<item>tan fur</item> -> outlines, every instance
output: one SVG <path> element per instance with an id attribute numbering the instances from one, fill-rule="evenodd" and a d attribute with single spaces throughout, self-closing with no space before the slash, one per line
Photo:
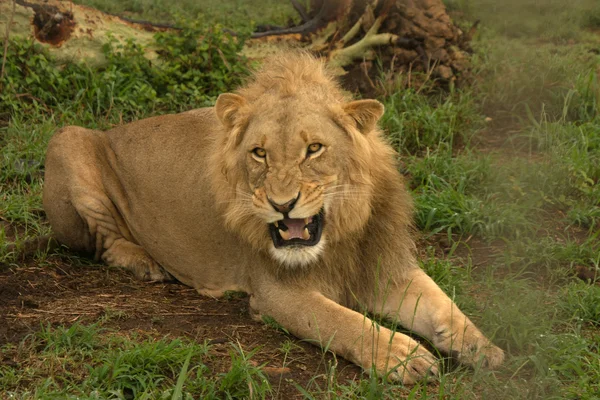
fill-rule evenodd
<path id="1" fill-rule="evenodd" d="M 461 361 L 473 365 L 481 361 L 493 368 L 502 362 L 503 352 L 489 341 L 417 265 L 411 235 L 412 205 L 396 165 L 394 151 L 387 145 L 376 125 L 384 107 L 375 100 L 352 101 L 342 92 L 322 63 L 304 54 L 292 53 L 271 59 L 244 89 L 220 96 L 215 107 L 146 119 L 103 132 L 68 126 L 53 136 L 47 153 L 44 206 L 57 239 L 72 248 L 88 251 L 110 264 L 126 267 L 142 279 L 161 280 L 173 276 L 205 295 L 218 296 L 228 289 L 250 292 L 253 313 L 269 315 L 300 338 L 314 340 L 367 369 L 410 383 L 437 370 L 435 357 L 408 336 L 380 327 L 362 313 L 368 311 L 393 319 L 431 340 L 441 351 L 456 354 Z M 300 196 L 289 217 L 306 218 L 326 210 L 322 241 L 313 247 L 275 249 L 267 225 L 284 217 L 269 203 L 283 204 Z M 306 149 L 313 142 L 324 146 L 311 156 Z M 257 146 L 265 150 L 265 159 L 252 152 Z"/>

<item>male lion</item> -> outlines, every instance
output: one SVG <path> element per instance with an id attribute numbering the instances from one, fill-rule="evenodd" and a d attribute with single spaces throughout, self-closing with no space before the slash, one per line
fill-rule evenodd
<path id="1" fill-rule="evenodd" d="M 91 252 L 108 264 L 128 268 L 139 278 L 158 281 L 174 277 L 207 296 L 219 296 L 229 290 L 249 292 L 252 312 L 271 316 L 297 337 L 314 341 L 365 368 L 409 384 L 437 370 L 436 357 L 410 337 L 382 327 L 363 315 L 366 311 L 392 319 L 430 340 L 436 347 L 470 365 L 499 366 L 504 352 L 492 344 L 417 265 L 411 233 L 412 210 L 410 197 L 397 170 L 396 156 L 376 125 L 385 108 L 376 100 L 349 101 L 322 63 L 305 54 L 292 53 L 272 58 L 244 89 L 220 95 L 214 107 L 145 119 L 103 132 L 68 126 L 53 135 L 47 153 L 43 204 L 56 238 L 71 248 Z"/>

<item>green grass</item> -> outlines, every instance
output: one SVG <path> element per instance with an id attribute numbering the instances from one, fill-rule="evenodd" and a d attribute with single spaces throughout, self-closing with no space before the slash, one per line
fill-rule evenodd
<path id="1" fill-rule="evenodd" d="M 194 18 L 207 23 L 218 23 L 240 31 L 251 31 L 256 24 L 286 25 L 289 18 L 295 14 L 289 1 L 281 0 L 266 0 L 261 2 L 260 6 L 256 3 L 252 3 L 246 0 L 233 0 L 229 1 L 205 0 L 201 1 L 189 0 L 183 0 L 175 2 L 166 2 L 162 0 L 126 0 L 116 2 L 112 0 L 77 0 L 75 3 L 91 6 L 103 11 L 127 17 L 161 23 L 177 23 L 183 18 Z"/>
<path id="2" fill-rule="evenodd" d="M 574 91 L 578 82 L 592 72 L 598 58 L 591 51 L 596 47 L 594 43 L 578 43 L 571 45 L 560 45 L 532 43 L 522 40 L 497 36 L 492 31 L 484 29 L 481 34 L 481 46 L 475 58 L 476 66 L 480 81 L 481 98 L 486 114 L 493 115 L 503 125 L 507 120 L 519 122 L 529 114 L 538 119 L 544 114 L 559 118 L 563 115 L 568 94 Z M 576 101 L 582 100 L 577 92 Z"/>
<path id="3" fill-rule="evenodd" d="M 513 38 L 528 40 L 550 40 L 560 42 L 585 38 L 587 33 L 581 28 L 593 28 L 599 26 L 600 18 L 600 8 L 595 0 L 574 0 L 567 5 L 561 0 L 507 0 L 500 2 L 492 0 L 443 0 L 451 12 L 458 12 L 460 17 L 465 17 L 469 20 L 480 20 L 483 26 L 493 29 L 495 34 Z"/>
<path id="4" fill-rule="evenodd" d="M 440 146 L 453 148 L 468 143 L 473 132 L 483 123 L 484 119 L 476 110 L 473 97 L 465 92 L 452 95 L 437 95 L 425 96 L 420 91 L 412 89 L 398 91 L 384 100 L 386 111 L 381 122 L 382 126 L 388 133 L 390 142 L 399 153 L 417 154 L 421 155 Z"/>
<path id="5" fill-rule="evenodd" d="M 499 371 L 472 370 L 449 363 L 438 383 L 405 387 L 362 375 L 350 382 L 342 380 L 336 363 L 322 360 L 325 373 L 296 388 L 304 398 L 356 399 L 402 398 L 425 399 L 532 399 L 597 398 L 600 388 L 600 289 L 573 278 L 574 267 L 583 266 L 600 274 L 600 86 L 598 82 L 599 57 L 594 50 L 600 45 L 600 38 L 590 31 L 600 26 L 600 10 L 594 1 L 578 0 L 567 6 L 557 0 L 491 1 L 451 0 L 445 1 L 464 27 L 481 18 L 482 27 L 473 44 L 476 81 L 471 87 L 443 94 L 413 89 L 397 92 L 382 100 L 387 107 L 382 123 L 401 160 L 402 168 L 416 202 L 416 225 L 431 244 L 420 265 L 507 354 L 507 361 Z M 45 147 L 55 128 L 72 123 L 102 129 L 137 118 L 211 104 L 216 94 L 233 88 L 242 78 L 245 62 L 235 57 L 236 48 L 228 47 L 237 74 L 220 68 L 220 74 L 206 75 L 195 57 L 205 53 L 199 45 L 184 53 L 185 43 L 172 37 L 164 39 L 171 58 L 159 67 L 144 63 L 134 45 L 120 49 L 107 49 L 109 65 L 99 72 L 76 64 L 58 68 L 46 55 L 25 42 L 11 42 L 7 70 L 11 84 L 0 95 L 0 113 L 10 113 L 10 122 L 0 124 L 0 220 L 11 227 L 0 226 L 0 262 L 12 262 L 12 269 L 20 266 L 6 254 L 8 238 L 17 230 L 17 241 L 48 232 L 40 203 Z M 107 329 L 101 320 L 91 325 L 42 326 L 37 334 L 0 348 L 0 355 L 17 363 L 0 366 L 0 396 L 22 399 L 79 398 L 250 398 L 278 397 L 281 384 L 268 381 L 251 358 L 260 350 L 230 343 L 228 355 L 213 355 L 210 346 L 179 337 L 160 338 L 141 335 L 128 335 Z M 180 21 L 178 13 L 204 15 L 188 32 L 212 32 L 202 23 L 216 21 L 243 33 L 257 23 L 284 24 L 291 12 L 288 1 L 269 1 L 259 8 L 246 1 L 169 3 L 162 0 L 92 0 L 79 2 L 131 17 L 170 22 Z M 295 343 L 291 337 L 280 349 L 284 366 Z M 446 257 L 433 250 L 450 242 Z M 275 321 L 266 320 L 272 329 L 280 329 Z M 472 256 L 462 250 L 472 246 Z"/>
<path id="6" fill-rule="evenodd" d="M 209 346 L 185 340 L 134 336 L 126 337 L 95 324 L 86 326 L 76 323 L 68 327 L 42 327 L 38 333 L 27 338 L 18 347 L 8 346 L 2 349 L 2 355 L 10 358 L 20 366 L 18 375 L 11 367 L 0 367 L 0 385 L 4 397 L 25 399 L 80 398 L 102 398 L 173 399 L 196 398 L 216 399 L 227 398 L 247 398 L 253 393 L 263 399 L 271 390 L 259 368 L 250 362 L 253 353 L 246 353 L 238 346 L 232 346 L 229 352 L 228 371 L 216 374 L 211 372 L 207 364 L 213 362 Z"/>

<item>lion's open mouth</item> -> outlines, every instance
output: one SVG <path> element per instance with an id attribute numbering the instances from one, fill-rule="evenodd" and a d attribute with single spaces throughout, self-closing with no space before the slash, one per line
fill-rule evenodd
<path id="1" fill-rule="evenodd" d="M 269 230 L 275 247 L 278 248 L 290 246 L 313 246 L 319 243 L 323 231 L 324 215 L 323 209 L 317 215 L 303 219 L 285 218 L 282 220 L 269 224 Z"/>

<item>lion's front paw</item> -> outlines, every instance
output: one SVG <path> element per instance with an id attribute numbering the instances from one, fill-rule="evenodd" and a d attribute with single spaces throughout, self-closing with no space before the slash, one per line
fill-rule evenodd
<path id="1" fill-rule="evenodd" d="M 498 368 L 504 362 L 504 351 L 490 342 L 487 338 L 481 336 L 464 342 L 462 349 L 458 353 L 458 360 L 463 363 L 473 366 L 481 366 L 485 368 L 494 369 Z"/>
<path id="2" fill-rule="evenodd" d="M 375 367 L 378 373 L 392 381 L 399 381 L 406 385 L 411 385 L 422 379 L 438 375 L 438 359 L 432 355 L 429 351 L 411 338 L 397 334 L 392 340 L 392 342 L 387 344 L 385 350 L 380 348 L 380 351 L 384 350 L 386 355 L 377 357 Z"/>
<path id="3" fill-rule="evenodd" d="M 150 259 L 143 259 L 134 266 L 133 266 L 132 270 L 137 278 L 144 281 L 157 282 L 168 282 L 174 280 L 173 276 L 167 272 L 164 268 L 154 261 Z"/>
<path id="4" fill-rule="evenodd" d="M 473 365 L 480 365 L 486 368 L 492 369 L 496 369 L 503 363 L 505 355 L 503 350 L 489 342 L 483 344 L 476 348 L 476 349 L 468 358 Z"/>
<path id="5" fill-rule="evenodd" d="M 120 238 L 114 242 L 112 246 L 103 253 L 102 260 L 109 265 L 123 267 L 131 271 L 137 279 L 154 282 L 162 282 L 174 280 L 173 276 L 151 258 L 149 254 L 144 249 L 137 245 Z"/>

